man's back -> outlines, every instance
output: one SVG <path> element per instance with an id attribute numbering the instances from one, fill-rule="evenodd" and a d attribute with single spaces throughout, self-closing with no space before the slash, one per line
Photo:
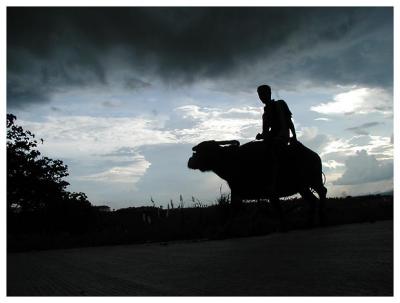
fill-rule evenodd
<path id="1" fill-rule="evenodd" d="M 289 120 L 291 119 L 292 115 L 285 101 L 283 100 L 272 101 L 268 106 L 264 106 L 263 123 L 263 133 L 268 133 L 273 138 L 279 136 L 283 136 L 289 140 Z"/>

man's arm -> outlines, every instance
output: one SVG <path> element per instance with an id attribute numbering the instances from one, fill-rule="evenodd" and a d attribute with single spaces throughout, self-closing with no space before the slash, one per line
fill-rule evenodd
<path id="1" fill-rule="evenodd" d="M 262 133 L 258 133 L 256 137 L 256 140 L 267 139 L 269 135 L 271 126 L 271 122 L 269 117 L 268 116 L 265 112 L 265 108 L 264 111 L 264 113 L 262 117 Z"/>
<path id="2" fill-rule="evenodd" d="M 294 125 L 291 118 L 290 120 L 289 118 L 289 127 L 292 134 L 292 138 L 295 140 L 297 140 L 297 138 Z"/>

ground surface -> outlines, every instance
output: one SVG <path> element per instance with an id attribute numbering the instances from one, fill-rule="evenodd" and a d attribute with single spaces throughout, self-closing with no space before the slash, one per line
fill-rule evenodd
<path id="1" fill-rule="evenodd" d="M 362 295 L 388 296 L 393 294 L 393 221 L 381 221 L 375 223 L 353 224 L 310 230 L 292 231 L 288 233 L 279 233 L 258 237 L 212 241 L 98 247 L 8 254 L 7 261 L 7 290 L 9 296 L 34 296 L 38 295 L 53 296 L 84 295 L 125 296 L 192 295 L 223 296 L 307 296 L 320 295 L 324 296 L 339 295 L 343 296 Z"/>

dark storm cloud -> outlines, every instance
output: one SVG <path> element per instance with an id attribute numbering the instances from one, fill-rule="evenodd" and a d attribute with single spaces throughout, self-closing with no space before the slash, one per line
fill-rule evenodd
<path id="1" fill-rule="evenodd" d="M 124 79 L 124 84 L 125 88 L 130 89 L 136 89 L 145 88 L 151 86 L 151 84 L 143 81 L 140 79 L 135 78 L 131 77 L 128 77 Z"/>
<path id="2" fill-rule="evenodd" d="M 383 124 L 382 122 L 369 122 L 358 126 L 347 128 L 345 130 L 353 132 L 359 135 L 367 135 L 370 133 L 366 130 L 369 128 Z"/>
<path id="3" fill-rule="evenodd" d="M 54 93 L 74 87 L 93 85 L 105 86 L 112 82 L 116 71 L 127 69 L 132 72 L 121 79 L 126 88 L 139 89 L 150 85 L 147 79 L 160 79 L 168 83 L 190 83 L 198 79 L 220 79 L 237 78 L 239 83 L 246 82 L 247 76 L 238 74 L 242 67 L 265 64 L 265 69 L 259 68 L 252 77 L 263 81 L 267 72 L 270 79 L 291 84 L 300 79 L 323 83 L 348 84 L 365 83 L 373 85 L 392 85 L 392 30 L 393 24 L 391 8 L 231 8 L 134 8 L 8 8 L 7 16 L 8 70 L 8 102 L 13 105 L 34 101 L 47 101 Z"/>

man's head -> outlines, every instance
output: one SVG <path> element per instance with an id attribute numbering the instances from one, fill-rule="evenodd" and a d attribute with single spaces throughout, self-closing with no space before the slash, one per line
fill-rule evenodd
<path id="1" fill-rule="evenodd" d="M 260 100 L 265 104 L 270 101 L 271 101 L 271 87 L 267 85 L 262 85 L 258 87 L 257 90 Z"/>

